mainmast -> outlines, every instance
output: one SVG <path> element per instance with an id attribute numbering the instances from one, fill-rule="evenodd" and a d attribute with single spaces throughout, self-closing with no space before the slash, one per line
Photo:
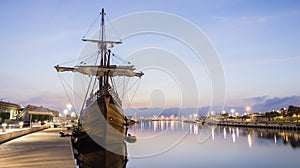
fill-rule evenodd
<path id="1" fill-rule="evenodd" d="M 112 77 L 117 76 L 136 77 L 140 77 L 144 75 L 144 73 L 142 72 L 135 72 L 135 69 L 133 65 L 128 66 L 124 66 L 110 65 L 110 59 L 111 53 L 110 48 L 113 48 L 116 44 L 120 44 L 123 42 L 121 41 L 107 41 L 105 35 L 105 19 L 104 21 L 105 13 L 103 7 L 101 13 L 101 20 L 99 34 L 99 38 L 97 39 L 89 39 L 83 38 L 82 41 L 87 42 L 96 43 L 98 47 L 98 57 L 100 57 L 100 62 L 95 65 L 77 65 L 74 67 L 63 67 L 58 65 L 54 67 L 57 71 L 58 72 L 66 72 L 68 71 L 73 72 L 77 72 L 86 75 L 96 76 L 96 77 L 99 81 L 99 90 L 101 91 L 102 88 L 109 83 L 109 78 Z"/>
<path id="2" fill-rule="evenodd" d="M 100 50 L 101 57 L 100 66 L 100 67 L 104 67 L 105 66 L 106 56 L 105 57 L 106 49 L 106 45 L 105 43 L 98 43 L 98 50 Z M 104 23 L 105 25 L 104 21 L 104 17 L 105 13 L 104 12 L 104 8 L 102 8 L 101 15 L 101 21 L 100 25 L 101 35 L 101 41 L 103 42 L 104 40 L 105 33 L 104 26 L 105 28 Z M 101 89 L 105 84 L 106 79 L 105 81 L 105 79 L 107 76 L 105 73 L 104 76 L 100 76 L 99 79 L 99 90 L 101 90 Z"/>

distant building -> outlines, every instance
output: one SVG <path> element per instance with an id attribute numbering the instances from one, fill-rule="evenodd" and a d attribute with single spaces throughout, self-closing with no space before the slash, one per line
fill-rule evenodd
<path id="1" fill-rule="evenodd" d="M 2 101 L 0 101 L 0 112 L 1 114 L 5 113 L 9 113 L 9 118 L 6 119 L 16 119 L 16 117 L 22 110 L 22 106 L 18 104 Z"/>
<path id="2" fill-rule="evenodd" d="M 267 122 L 269 120 L 268 117 L 264 116 L 266 115 L 260 114 L 251 114 L 250 117 L 250 121 L 253 122 Z"/>
<path id="3" fill-rule="evenodd" d="M 0 123 L 4 122 L 7 119 L 13 120 L 26 121 L 28 122 L 37 120 L 40 121 L 44 121 L 53 119 L 53 117 L 58 117 L 60 113 L 60 112 L 41 106 L 27 105 L 24 109 L 21 105 L 13 103 L 8 102 L 0 101 Z"/>
<path id="4" fill-rule="evenodd" d="M 18 119 L 20 120 L 27 121 L 27 122 L 32 121 L 34 122 L 36 120 L 41 121 L 50 120 L 54 117 L 58 117 L 60 113 L 58 111 L 52 110 L 48 108 L 46 108 L 42 106 L 27 105 L 22 111 L 20 114 Z"/>

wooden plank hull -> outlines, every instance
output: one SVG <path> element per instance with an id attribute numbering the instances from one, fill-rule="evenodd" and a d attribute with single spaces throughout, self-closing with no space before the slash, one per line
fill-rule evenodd
<path id="1" fill-rule="evenodd" d="M 119 106 L 115 105 L 111 97 L 107 101 L 105 97 L 102 97 L 90 104 L 84 111 L 80 117 L 80 122 L 84 130 L 91 138 L 94 141 L 98 144 L 103 147 L 109 147 L 108 144 L 119 143 L 124 141 L 126 135 L 127 127 L 125 118 L 123 110 Z"/>

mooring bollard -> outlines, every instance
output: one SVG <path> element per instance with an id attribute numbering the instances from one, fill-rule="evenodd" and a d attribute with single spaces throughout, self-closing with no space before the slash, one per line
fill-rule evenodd
<path id="1" fill-rule="evenodd" d="M 7 123 L 2 123 L 2 132 L 6 132 Z"/>
<path id="2" fill-rule="evenodd" d="M 22 128 L 24 124 L 24 122 L 19 122 L 20 129 L 21 128 Z"/>

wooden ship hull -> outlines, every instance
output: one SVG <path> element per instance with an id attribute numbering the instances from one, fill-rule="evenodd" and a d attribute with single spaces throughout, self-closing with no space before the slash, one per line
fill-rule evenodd
<path id="1" fill-rule="evenodd" d="M 123 110 L 120 106 L 120 102 L 115 92 L 111 89 L 105 89 L 112 93 L 108 93 L 107 91 L 98 98 L 94 99 L 85 109 L 81 115 L 79 120 L 84 130 L 95 142 L 104 147 L 108 144 L 120 143 L 124 141 L 127 133 L 127 119 L 125 118 Z"/>

